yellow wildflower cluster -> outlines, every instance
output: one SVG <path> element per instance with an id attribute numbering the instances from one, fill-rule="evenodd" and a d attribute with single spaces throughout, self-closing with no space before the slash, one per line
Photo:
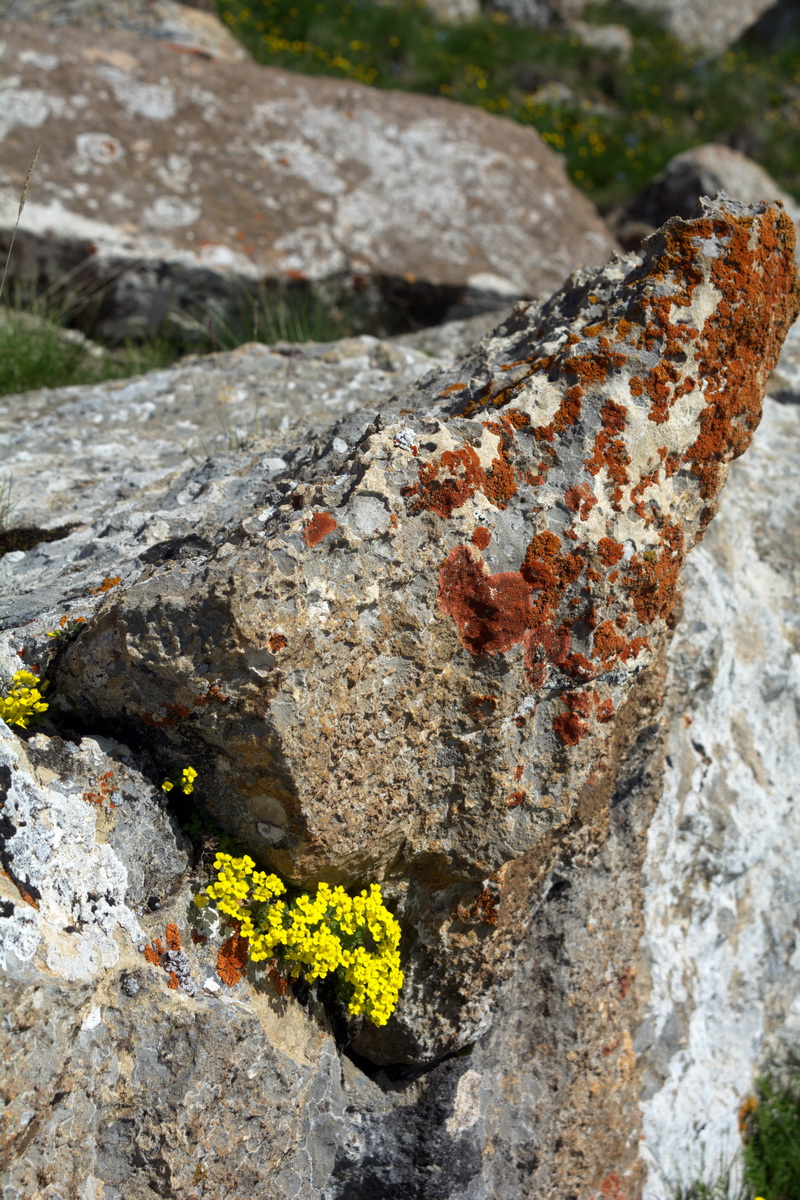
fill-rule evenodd
<path id="1" fill-rule="evenodd" d="M 194 788 L 194 781 L 197 777 L 198 773 L 193 767 L 187 767 L 182 770 L 179 785 L 184 794 L 189 794 L 193 792 Z M 167 793 L 174 789 L 175 785 L 169 778 L 162 783 L 162 790 Z"/>
<path id="2" fill-rule="evenodd" d="M 308 981 L 321 980 L 333 972 L 346 989 L 348 1010 L 354 1015 L 364 1014 L 376 1025 L 385 1025 L 394 1010 L 403 981 L 399 954 L 400 926 L 384 904 L 380 887 L 375 883 L 353 898 L 342 887 L 321 883 L 313 897 L 304 893 L 289 902 L 279 899 L 287 890 L 278 876 L 255 870 L 255 863 L 248 855 L 238 858 L 220 852 L 215 859 L 216 880 L 194 899 L 197 906 L 204 907 L 210 899 L 216 901 L 220 911 L 239 924 L 239 934 L 250 942 L 250 957 L 255 963 L 277 956 L 290 965 L 290 973 L 295 979 L 302 974 Z"/>
<path id="3" fill-rule="evenodd" d="M 15 672 L 10 685 L 4 696 L 0 696 L 0 717 L 9 725 L 14 724 L 26 729 L 32 717 L 47 710 L 49 704 L 43 700 L 43 692 L 48 684 L 41 682 L 38 676 L 32 672 L 23 669 Z"/>

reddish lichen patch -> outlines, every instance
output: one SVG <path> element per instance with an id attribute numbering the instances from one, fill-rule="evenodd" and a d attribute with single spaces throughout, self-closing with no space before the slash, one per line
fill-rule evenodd
<path id="1" fill-rule="evenodd" d="M 174 990 L 178 989 L 180 985 L 178 977 L 174 972 L 170 971 L 168 980 L 167 985 L 168 988 Z"/>
<path id="2" fill-rule="evenodd" d="M 553 721 L 553 728 L 556 734 L 565 745 L 573 746 L 578 744 L 582 738 L 590 732 L 589 726 L 570 710 L 557 716 Z"/>
<path id="3" fill-rule="evenodd" d="M 664 526 L 659 535 L 662 546 L 661 551 L 651 550 L 642 555 L 634 555 L 628 565 L 629 574 L 623 577 L 623 581 L 628 589 L 632 604 L 641 623 L 647 626 L 659 618 L 666 619 L 671 615 L 677 599 L 679 574 L 684 558 L 684 533 L 678 525 L 668 522 Z"/>
<path id="4" fill-rule="evenodd" d="M 569 710 L 583 717 L 588 717 L 592 714 L 593 703 L 596 698 L 596 692 L 579 692 L 567 693 L 562 696 L 562 700 L 567 706 Z"/>
<path id="5" fill-rule="evenodd" d="M 569 487 L 565 494 L 565 503 L 570 510 L 577 513 L 582 520 L 586 520 L 593 508 L 599 503 L 587 483 Z"/>
<path id="6" fill-rule="evenodd" d="M 191 716 L 191 711 L 188 707 L 184 705 L 167 702 L 161 706 L 167 715 L 164 718 L 158 719 L 148 712 L 143 713 L 141 718 L 144 724 L 151 727 L 160 728 L 173 726 L 177 724 Z"/>
<path id="7" fill-rule="evenodd" d="M 317 546 L 325 537 L 337 528 L 337 522 L 331 513 L 324 512 L 311 514 L 306 520 L 303 532 L 303 541 L 311 548 Z"/>
<path id="8" fill-rule="evenodd" d="M 273 987 L 277 995 L 281 997 L 285 995 L 289 986 L 289 982 L 284 976 L 280 974 L 277 968 L 275 958 L 269 961 L 268 970 L 268 976 Z"/>
<path id="9" fill-rule="evenodd" d="M 511 793 L 506 802 L 506 806 L 508 809 L 512 809 L 522 804 L 526 798 L 526 794 L 521 790 L 518 789 Z"/>
<path id="10" fill-rule="evenodd" d="M 238 927 L 233 934 L 220 947 L 217 958 L 217 973 L 222 982 L 231 987 L 241 980 L 247 961 L 249 949 L 249 939 L 241 937 Z"/>
<path id="11" fill-rule="evenodd" d="M 491 540 L 491 533 L 486 527 L 478 526 L 473 532 L 471 538 L 472 542 L 481 551 L 487 548 Z"/>
<path id="12" fill-rule="evenodd" d="M 467 707 L 472 719 L 477 723 L 483 720 L 490 718 L 496 710 L 498 702 L 495 696 L 488 694 L 481 694 L 471 698 Z"/>
<path id="13" fill-rule="evenodd" d="M 82 797 L 84 801 L 98 807 L 102 807 L 107 802 L 110 808 L 115 806 L 111 798 L 114 791 L 113 776 L 113 771 L 109 770 L 100 776 L 95 786 L 96 790 L 91 790 L 84 792 Z"/>
<path id="14" fill-rule="evenodd" d="M 163 944 L 159 938 L 155 938 L 151 943 L 144 948 L 144 958 L 152 965 L 159 965 L 164 952 Z"/>
<path id="15" fill-rule="evenodd" d="M 269 635 L 268 642 L 269 647 L 272 652 L 276 653 L 286 647 L 287 643 L 287 640 L 286 636 L 280 633 L 274 633 Z"/>
<path id="16" fill-rule="evenodd" d="M 601 723 L 606 723 L 612 720 L 614 715 L 614 708 L 613 701 L 609 698 L 598 702 L 596 708 L 597 720 Z"/>
<path id="17" fill-rule="evenodd" d="M 438 601 L 442 611 L 453 618 L 457 626 L 462 644 L 473 656 L 492 655 L 504 652 L 523 639 L 533 614 L 530 601 L 531 589 L 518 571 L 490 575 L 483 561 L 474 559 L 468 545 L 459 545 L 440 566 Z"/>
<path id="18" fill-rule="evenodd" d="M 194 927 L 191 931 L 191 940 L 194 945 L 203 945 L 207 940 L 207 935 L 201 935 Z"/>
<path id="19" fill-rule="evenodd" d="M 593 652 L 595 657 L 600 659 L 605 669 L 611 665 L 616 657 L 624 648 L 626 644 L 626 640 L 615 628 L 611 620 L 605 620 L 595 630 L 593 636 Z"/>
<path id="20" fill-rule="evenodd" d="M 610 566 L 614 566 L 623 557 L 624 551 L 624 547 L 613 539 L 609 537 L 603 537 L 598 540 L 597 546 L 598 554 L 605 565 Z"/>
<path id="21" fill-rule="evenodd" d="M 166 925 L 165 936 L 168 948 L 173 951 L 180 951 L 181 947 L 181 940 L 179 930 L 176 924 L 170 923 Z"/>

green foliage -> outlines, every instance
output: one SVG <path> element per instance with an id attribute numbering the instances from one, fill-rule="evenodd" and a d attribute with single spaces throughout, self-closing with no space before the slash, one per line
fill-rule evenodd
<path id="1" fill-rule="evenodd" d="M 218 0 L 219 12 L 234 33 L 261 62 L 311 74 L 327 74 L 375 85 L 443 96 L 499 113 L 536 127 L 548 143 L 565 156 L 572 179 L 603 206 L 622 201 L 640 187 L 676 153 L 704 141 L 726 141 L 756 158 L 789 190 L 800 189 L 800 145 L 795 134 L 800 107 L 800 44 L 787 40 L 776 52 L 745 44 L 717 57 L 689 53 L 656 25 L 615 3 L 596 5 L 586 15 L 595 22 L 623 22 L 634 34 L 634 49 L 629 61 L 583 46 L 575 36 L 515 26 L 496 15 L 460 25 L 441 24 L 416 0 L 383 5 L 373 0 L 247 0 Z"/>
<path id="2" fill-rule="evenodd" d="M 180 348 L 162 339 L 136 345 L 130 344 L 96 358 L 79 339 L 71 340 L 65 327 L 69 315 L 64 306 L 33 298 L 23 299 L 16 295 L 11 303 L 0 309 L 0 395 L 15 394 L 39 388 L 95 383 L 107 379 L 124 378 L 171 364 L 180 354 Z"/>
<path id="3" fill-rule="evenodd" d="M 758 1081 L 756 1102 L 746 1120 L 744 1139 L 744 1176 L 751 1194 L 760 1196 L 765 1200 L 800 1200 L 800 1075 L 796 1071 L 789 1081 L 779 1083 L 769 1077 Z"/>

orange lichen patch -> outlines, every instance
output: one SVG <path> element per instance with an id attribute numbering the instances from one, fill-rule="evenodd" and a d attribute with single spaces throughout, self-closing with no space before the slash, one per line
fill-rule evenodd
<path id="1" fill-rule="evenodd" d="M 530 601 L 531 589 L 518 571 L 490 575 L 483 561 L 474 559 L 468 545 L 459 545 L 440 566 L 438 600 L 441 610 L 455 620 L 463 647 L 474 656 L 501 654 L 522 640 L 534 614 Z"/>
<path id="2" fill-rule="evenodd" d="M 629 482 L 627 468 L 631 460 L 623 441 L 614 435 L 626 429 L 627 408 L 608 399 L 601 409 L 601 428 L 597 432 L 591 457 L 585 461 L 585 465 L 590 474 L 597 475 L 604 465 L 610 480 L 619 485 Z M 617 499 L 623 498 L 621 490 Z"/>
<path id="3" fill-rule="evenodd" d="M 524 764 L 519 763 L 515 769 L 514 776 L 514 781 L 517 782 L 521 779 L 524 772 Z"/>
<path id="4" fill-rule="evenodd" d="M 597 677 L 598 670 L 585 656 L 579 653 L 574 653 L 567 656 L 560 665 L 563 671 L 571 676 L 580 682 L 588 682 Z"/>
<path id="5" fill-rule="evenodd" d="M 89 594 L 94 595 L 106 592 L 110 590 L 121 582 L 122 577 L 120 575 L 113 577 L 106 577 L 98 587 L 89 589 Z"/>
<path id="6" fill-rule="evenodd" d="M 479 526 L 472 532 L 471 540 L 478 549 L 483 550 L 487 548 L 491 540 L 491 532 L 485 527 Z"/>
<path id="7" fill-rule="evenodd" d="M 269 634 L 268 643 L 271 652 L 276 653 L 287 646 L 287 639 L 285 635 L 278 633 Z"/>
<path id="8" fill-rule="evenodd" d="M 606 381 L 612 369 L 623 366 L 626 361 L 626 355 L 610 351 L 610 344 L 607 339 L 601 338 L 598 343 L 600 351 L 582 356 L 574 356 L 564 359 L 561 364 L 562 370 L 566 373 L 575 375 L 583 385 L 590 386 L 601 384 Z"/>
<path id="9" fill-rule="evenodd" d="M 634 555 L 628 565 L 629 574 L 622 578 L 628 590 L 639 621 L 646 625 L 659 618 L 669 618 L 677 600 L 679 572 L 684 558 L 684 536 L 680 526 L 667 522 L 659 535 L 662 545 L 661 552 L 651 551 L 642 556 Z"/>
<path id="10" fill-rule="evenodd" d="M 604 700 L 598 702 L 596 706 L 597 720 L 601 723 L 606 723 L 613 719 L 614 713 L 614 707 L 613 702 L 609 697 Z"/>
<path id="11" fill-rule="evenodd" d="M 194 701 L 195 706 L 204 706 L 213 703 L 227 703 L 230 697 L 221 693 L 217 685 L 212 685 L 206 693 L 198 695 Z"/>
<path id="12" fill-rule="evenodd" d="M 455 392 L 463 391 L 469 384 L 465 382 L 457 382 L 450 385 L 441 392 L 439 398 L 442 399 Z"/>
<path id="13" fill-rule="evenodd" d="M 626 639 L 615 629 L 614 624 L 609 620 L 605 620 L 595 630 L 593 636 L 593 651 L 594 657 L 599 658 L 606 669 L 612 664 L 614 660 L 626 646 Z"/>
<path id="14" fill-rule="evenodd" d="M 578 744 L 580 740 L 590 732 L 590 727 L 574 713 L 569 711 L 556 717 L 553 721 L 553 728 L 556 734 L 565 745 L 573 746 Z"/>
<path id="15" fill-rule="evenodd" d="M 488 472 L 483 469 L 476 451 L 470 444 L 457 451 L 445 451 L 438 460 L 420 464 L 417 484 L 403 488 L 403 494 L 408 497 L 417 496 L 411 511 L 417 512 L 424 508 L 447 520 L 479 490 L 497 507 L 502 509 L 516 493 L 517 487 L 514 469 L 506 457 L 504 441 L 509 441 L 505 427 L 489 422 L 486 426 L 502 435 L 500 454 L 494 459 Z"/>
<path id="16" fill-rule="evenodd" d="M 619 657 L 624 663 L 637 656 L 644 650 L 652 650 L 647 637 L 639 636 L 630 640 L 619 653 Z"/>
<path id="17" fill-rule="evenodd" d="M 565 503 L 570 510 L 577 513 L 581 520 L 586 520 L 592 509 L 599 503 L 587 484 L 583 483 L 569 488 L 565 494 Z"/>
<path id="18" fill-rule="evenodd" d="M 602 561 L 608 566 L 613 566 L 623 557 L 624 551 L 624 547 L 619 543 L 609 537 L 603 537 L 598 540 L 597 547 L 598 553 Z"/>
<path id="19" fill-rule="evenodd" d="M 177 976 L 174 972 L 169 972 L 169 978 L 167 984 L 168 988 L 173 990 L 178 989 L 180 985 L 179 980 Z"/>
<path id="20" fill-rule="evenodd" d="M 151 943 L 144 948 L 144 956 L 147 962 L 153 965 L 159 965 L 162 957 L 165 951 L 162 943 L 159 938 L 155 938 Z"/>
<path id="21" fill-rule="evenodd" d="M 564 694 L 561 698 L 571 712 L 577 713 L 579 716 L 588 717 L 592 714 L 593 704 L 597 698 L 597 693 L 593 691 L 584 692 L 580 691 L 578 692 L 568 693 Z"/>
<path id="22" fill-rule="evenodd" d="M 630 393 L 633 397 L 637 397 L 643 394 L 644 390 L 644 384 L 641 378 L 637 376 L 632 376 L 629 382 L 629 389 Z"/>
<path id="23" fill-rule="evenodd" d="M 751 1119 L 755 1113 L 758 1107 L 758 1101 L 756 1095 L 750 1094 L 745 1099 L 739 1107 L 737 1115 L 738 1128 L 740 1135 L 745 1135 L 749 1130 Z"/>
<path id="24" fill-rule="evenodd" d="M 506 802 L 506 806 L 508 809 L 512 809 L 521 805 L 526 800 L 526 795 L 524 791 L 518 789 L 511 793 Z"/>
<path id="25" fill-rule="evenodd" d="M 518 430 L 526 428 L 530 425 L 531 419 L 529 415 L 515 408 L 506 408 L 502 415 L 504 420 L 510 423 L 513 428 Z"/>
<path id="26" fill-rule="evenodd" d="M 331 513 L 323 512 L 311 514 L 306 520 L 303 532 L 303 539 L 308 547 L 315 547 L 322 541 L 325 536 L 337 529 L 337 522 Z"/>
<path id="27" fill-rule="evenodd" d="M 181 940 L 178 927 L 173 922 L 166 925 L 165 935 L 168 948 L 173 951 L 179 951 L 181 948 Z"/>
<path id="28" fill-rule="evenodd" d="M 115 807 L 110 798 L 114 791 L 113 778 L 113 771 L 109 770 L 100 776 L 95 786 L 97 790 L 84 792 L 82 797 L 84 801 L 101 808 L 107 801 L 110 807 Z"/>
<path id="29" fill-rule="evenodd" d="M 217 958 L 217 973 L 219 977 L 227 986 L 232 987 L 241 980 L 247 961 L 249 949 L 249 940 L 240 936 L 238 927 L 233 935 L 226 940 L 220 947 Z"/>

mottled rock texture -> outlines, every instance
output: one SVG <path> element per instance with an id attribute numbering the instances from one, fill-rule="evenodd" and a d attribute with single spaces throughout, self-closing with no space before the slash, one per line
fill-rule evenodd
<path id="1" fill-rule="evenodd" d="M 797 307 L 793 226 L 779 208 L 718 201 L 693 222 L 672 221 L 648 243 L 644 262 L 618 262 L 565 288 L 539 313 L 520 312 L 470 358 L 409 392 L 353 439 L 332 433 L 305 447 L 214 541 L 150 554 L 150 567 L 114 588 L 62 661 L 58 687 L 77 704 L 108 720 L 150 727 L 166 753 L 202 762 L 216 815 L 274 868 L 298 880 L 388 878 L 405 921 L 416 930 L 402 1015 L 364 1051 L 384 1061 L 424 1060 L 458 1048 L 486 1028 L 490 991 L 506 974 L 517 916 L 495 927 L 495 907 L 515 861 L 528 854 L 530 878 L 550 863 L 560 838 L 579 817 L 586 789 L 640 673 L 654 660 L 676 616 L 678 575 L 685 556 L 712 518 L 729 459 L 743 452 L 759 419 L 764 383 Z M 199 705 L 212 688 L 225 702 Z"/>
<path id="2" fill-rule="evenodd" d="M 243 62 L 216 61 L 126 33 L 9 21 L 5 26 L 0 132 L 6 172 L 0 194 L 0 255 L 17 217 L 19 195 L 35 149 L 42 146 L 11 263 L 12 278 L 54 283 L 69 272 L 70 296 L 84 296 L 97 333 L 120 338 L 170 329 L 185 336 L 206 330 L 211 315 L 238 329 L 252 328 L 251 294 L 265 283 L 314 287 L 328 300 L 344 296 L 398 326 L 409 307 L 435 321 L 453 306 L 477 310 L 551 292 L 575 266 L 603 263 L 616 244 L 595 209 L 569 182 L 562 162 L 531 128 L 441 99 L 384 91 L 328 78 L 308 78 Z"/>
<path id="3" fill-rule="evenodd" d="M 519 1196 L 639 1197 L 650 1159 L 639 1157 L 642 1131 L 661 1163 L 694 1164 L 733 1123 L 763 1042 L 790 1028 L 797 833 L 786 802 L 796 774 L 795 559 L 783 528 L 793 505 L 794 356 L 779 364 L 782 406 L 771 403 L 751 454 L 732 468 L 737 491 L 690 560 L 684 611 L 666 675 L 669 632 L 679 619 L 673 526 L 691 543 L 711 515 L 730 455 L 746 448 L 760 411 L 760 391 L 796 304 L 792 226 L 778 208 L 716 201 L 694 222 L 674 221 L 635 259 L 581 274 L 548 304 L 517 310 L 470 353 L 421 380 L 413 354 L 395 376 L 406 388 L 369 411 L 351 412 L 346 384 L 326 394 L 334 347 L 296 356 L 311 418 L 285 411 L 280 356 L 252 348 L 150 377 L 152 408 L 178 401 L 194 372 L 201 429 L 228 369 L 239 388 L 233 412 L 245 412 L 262 370 L 273 374 L 262 400 L 269 433 L 195 464 L 180 457 L 181 429 L 169 418 L 136 452 L 155 469 L 116 498 L 110 484 L 119 454 L 98 455 L 97 479 L 82 476 L 87 520 L 68 537 L 4 558 L 3 679 L 23 660 L 52 679 L 64 710 L 29 739 L 4 739 L 0 933 L 8 950 L 4 1007 L 11 1089 L 6 1188 L 9 1200 L 73 1195 L 118 1200 L 178 1195 L 245 1200 L 262 1193 L 334 1200 L 518 1200 Z M 402 922 L 409 983 L 396 1018 L 379 1039 L 347 1027 L 321 996 L 276 998 L 262 970 L 227 990 L 213 976 L 220 935 L 190 904 L 210 853 L 193 868 L 157 785 L 191 754 L 207 802 L 287 872 L 357 882 L 380 875 Z M 48 467 L 46 438 L 74 428 L 79 392 L 39 395 L 29 471 L 15 445 L 17 504 L 57 524 L 55 495 L 35 507 Z M 456 551 L 479 591 L 469 627 L 440 584 Z M 61 612 L 95 617 L 68 648 L 43 636 Z M 384 377 L 370 358 L 397 345 L 361 342 L 361 388 Z M 116 384 L 81 411 L 99 428 L 119 404 Z M 265 656 L 245 619 L 245 588 L 264 619 Z M 376 657 L 393 654 L 381 677 L 380 707 L 367 688 Z M 610 612 L 623 639 L 611 661 L 602 627 Z M 426 701 L 431 740 L 452 758 L 439 765 L 420 733 Z M 726 1037 L 736 1053 L 719 1089 L 715 1082 Z M 295 787 L 286 825 L 275 780 Z M 392 723 L 398 710 L 408 714 L 406 756 Z M 549 622 L 528 620 L 533 606 L 556 602 Z M 567 555 L 586 557 L 582 577 L 569 578 Z M 397 519 L 371 524 L 379 496 Z M 71 477 L 60 447 L 50 447 L 66 485 Z M 129 412 L 148 412 L 145 380 Z M 711 1113 L 705 1144 L 691 1117 Z M 617 564 L 604 562 L 609 541 L 623 548 Z M 115 554 L 120 582 L 100 579 Z M 522 629 L 520 641 L 478 642 Z M 660 1199 L 658 1172 L 650 1169 L 649 1194 Z M 79 471 L 92 445 L 81 433 Z M 325 430 L 323 412 L 347 414 Z M 403 545 L 415 571 L 397 567 Z M 32 563 L 49 572 L 46 595 Z"/>

